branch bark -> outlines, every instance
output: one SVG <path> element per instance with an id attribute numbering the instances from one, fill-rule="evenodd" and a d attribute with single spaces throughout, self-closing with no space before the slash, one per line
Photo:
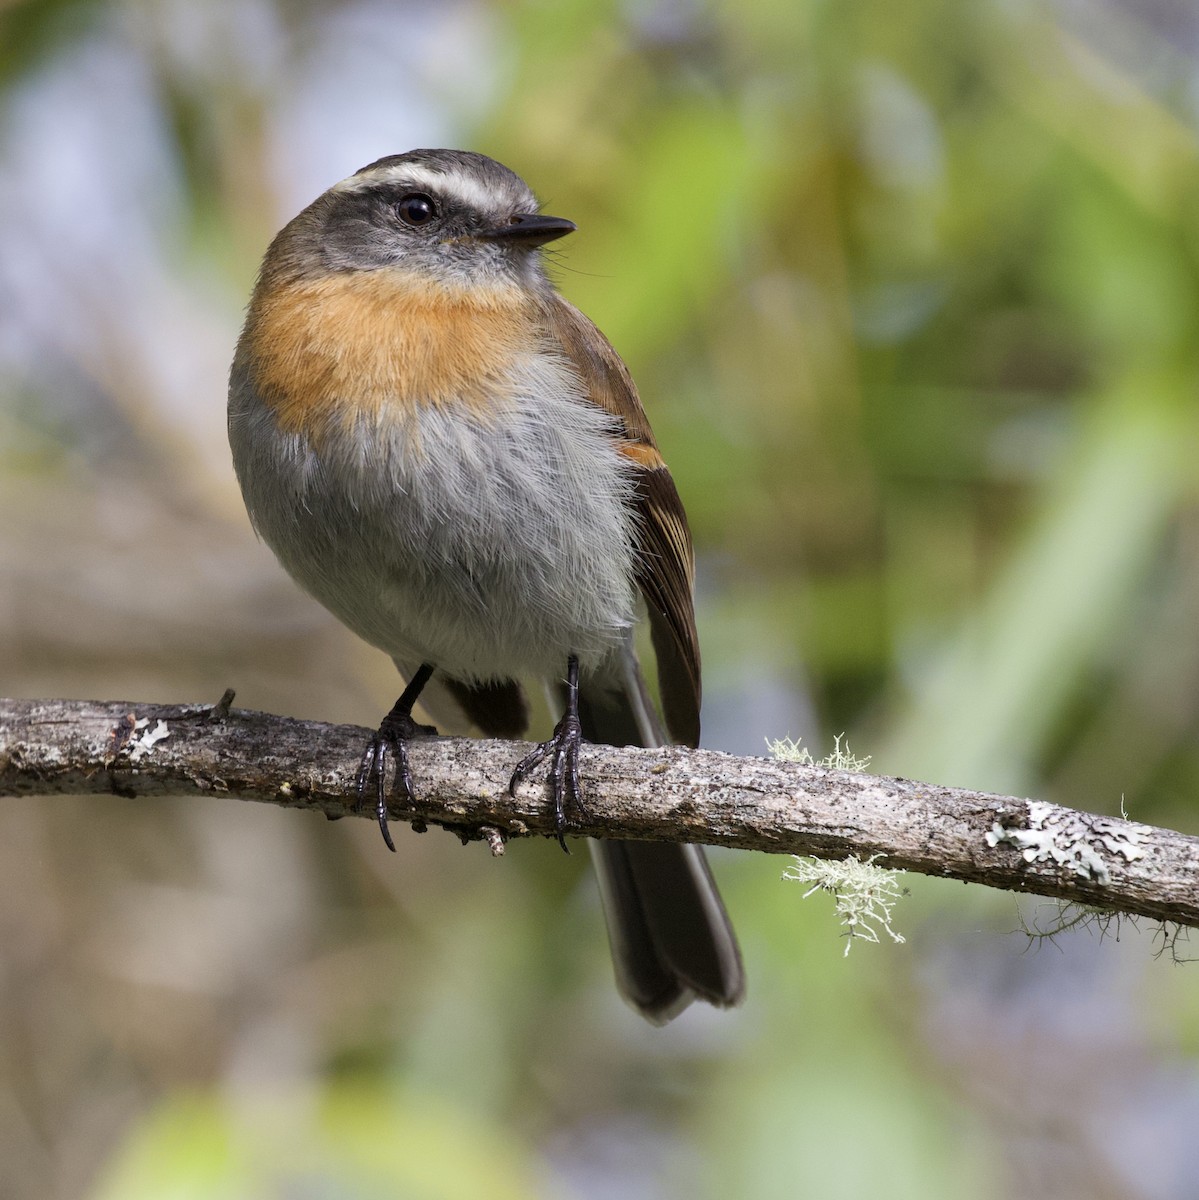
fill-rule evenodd
<path id="1" fill-rule="evenodd" d="M 880 865 L 1075 902 L 1189 926 L 1199 926 L 1199 837 L 1039 802 L 910 781 L 677 747 L 654 750 L 595 746 L 582 755 L 588 809 L 571 826 L 579 836 L 680 841 L 827 858 L 876 856 Z M 322 724 L 229 708 L 229 695 L 217 706 L 59 700 L 0 700 L 0 795 L 115 794 L 126 796 L 224 796 L 353 816 L 356 771 L 368 731 L 355 726 Z M 419 829 L 439 824 L 466 840 L 485 839 L 496 853 L 505 838 L 556 834 L 542 788 L 529 784 L 508 796 L 508 779 L 527 744 L 438 737 L 413 742 L 410 757 L 420 805 L 392 814 Z"/>

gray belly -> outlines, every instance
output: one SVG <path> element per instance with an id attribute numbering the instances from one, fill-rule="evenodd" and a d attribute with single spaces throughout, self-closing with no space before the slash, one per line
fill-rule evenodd
<path id="1" fill-rule="evenodd" d="M 593 669 L 615 652 L 634 620 L 632 504 L 627 463 L 614 449 L 612 421 L 603 411 L 564 397 L 529 405 L 514 402 L 485 425 L 460 408 L 424 409 L 382 429 L 362 419 L 352 433 L 321 439 L 319 454 L 302 435 L 278 433 L 272 415 L 236 377 L 230 400 L 230 437 L 237 473 L 254 526 L 295 580 L 361 637 L 397 659 L 427 661 L 456 677 L 475 680 L 560 673 L 570 652 Z"/>

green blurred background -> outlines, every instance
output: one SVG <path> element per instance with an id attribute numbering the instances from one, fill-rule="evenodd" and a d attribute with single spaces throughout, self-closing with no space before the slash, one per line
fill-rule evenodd
<path id="1" fill-rule="evenodd" d="M 396 696 L 392 668 L 296 591 L 248 530 L 223 434 L 225 374 L 256 265 L 273 231 L 326 187 L 378 156 L 424 145 L 461 145 L 499 157 L 580 228 L 553 257 L 561 288 L 599 323 L 631 365 L 691 516 L 699 558 L 707 746 L 759 754 L 767 737 L 802 736 L 819 757 L 839 732 L 881 772 L 1026 795 L 1199 832 L 1199 454 L 1199 17 L 1185 0 L 752 0 L 430 4 L 261 0 L 45 0 L 0 10 L 0 692 L 160 701 L 214 701 L 230 685 L 245 706 L 373 726 Z M 403 836 L 393 858 L 370 825 L 231 802 L 136 802 L 113 798 L 0 804 L 0 1197 L 27 1198 L 625 1197 L 1163 1198 L 1199 1195 L 1199 975 L 1171 963 L 1150 929 L 1074 933 L 1030 952 L 1013 898 L 916 877 L 896 919 L 907 944 L 844 949 L 828 900 L 779 881 L 785 859 L 719 854 L 715 865 L 745 945 L 750 998 L 736 1014 L 693 1009 L 665 1031 L 647 1028 L 616 998 L 587 856 L 519 843 L 500 862 L 439 832 Z"/>

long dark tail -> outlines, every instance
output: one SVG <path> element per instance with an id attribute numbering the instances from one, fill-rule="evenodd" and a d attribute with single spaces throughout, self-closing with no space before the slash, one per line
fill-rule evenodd
<path id="1" fill-rule="evenodd" d="M 744 996 L 745 980 L 738 943 L 701 847 L 681 844 L 606 840 L 590 842 L 600 887 L 618 988 L 627 1001 L 651 1023 L 666 1024 L 696 998 L 722 1008 L 737 1004 Z M 656 746 L 669 744 L 630 650 L 624 686 L 619 693 L 580 688 L 580 716 L 585 738 L 604 744 Z"/>

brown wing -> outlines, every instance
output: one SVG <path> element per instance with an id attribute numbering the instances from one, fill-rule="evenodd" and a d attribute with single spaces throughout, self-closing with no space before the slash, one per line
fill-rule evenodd
<path id="1" fill-rule="evenodd" d="M 623 438 L 619 448 L 635 465 L 635 500 L 638 508 L 636 581 L 646 600 L 658 666 L 663 712 L 670 735 L 681 744 L 699 744 L 700 657 L 692 597 L 694 566 L 691 538 L 682 502 L 658 449 L 631 375 L 616 351 L 588 318 L 556 294 L 546 303 L 549 332 L 578 370 L 591 400 L 619 419 Z"/>

